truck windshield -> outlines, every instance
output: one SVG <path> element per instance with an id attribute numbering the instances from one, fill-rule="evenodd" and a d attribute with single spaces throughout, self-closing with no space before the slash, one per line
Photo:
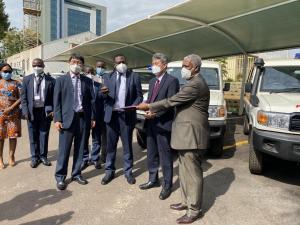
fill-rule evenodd
<path id="1" fill-rule="evenodd" d="M 218 90 L 220 89 L 219 78 L 218 68 L 208 68 L 202 67 L 200 72 L 203 77 L 205 80 L 210 90 Z M 184 85 L 186 82 L 186 80 L 181 77 L 181 67 L 169 67 L 167 71 L 170 75 L 177 77 L 179 79 L 180 85 Z"/>
<path id="2" fill-rule="evenodd" d="M 300 66 L 285 66 L 281 67 L 265 67 L 265 69 L 262 75 L 261 91 L 264 92 L 279 92 L 277 93 L 286 92 L 296 92 L 300 93 Z"/>

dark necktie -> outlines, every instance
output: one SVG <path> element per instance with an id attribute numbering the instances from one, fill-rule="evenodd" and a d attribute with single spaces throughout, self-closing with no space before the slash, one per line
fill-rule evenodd
<path id="1" fill-rule="evenodd" d="M 37 76 L 38 78 L 36 81 L 37 88 L 36 89 L 36 93 L 39 94 L 40 88 L 43 78 L 44 77 L 40 74 Z"/>
<path id="2" fill-rule="evenodd" d="M 150 103 L 153 103 L 155 99 L 158 94 L 159 89 L 160 85 L 160 82 L 157 78 L 157 80 L 154 87 L 152 91 L 152 94 L 150 99 Z"/>

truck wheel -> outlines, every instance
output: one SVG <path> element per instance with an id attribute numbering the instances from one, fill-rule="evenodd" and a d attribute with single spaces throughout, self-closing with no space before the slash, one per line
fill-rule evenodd
<path id="1" fill-rule="evenodd" d="M 243 124 L 243 132 L 245 135 L 249 135 L 249 131 L 250 129 L 249 125 L 249 121 L 246 115 L 244 115 Z"/>
<path id="2" fill-rule="evenodd" d="M 137 129 L 136 132 L 137 140 L 138 144 L 142 149 L 146 149 L 147 147 L 147 143 L 146 139 L 147 141 L 146 133 L 144 133 L 144 132 Z"/>
<path id="3" fill-rule="evenodd" d="M 224 137 L 220 137 L 222 138 L 215 139 L 210 141 L 210 148 L 209 152 L 211 156 L 217 157 L 221 157 L 223 153 L 223 147 Z"/>
<path id="4" fill-rule="evenodd" d="M 262 174 L 263 170 L 263 166 L 264 162 L 263 157 L 264 156 L 263 153 L 255 149 L 254 145 L 253 144 L 253 133 L 252 131 L 250 136 L 249 155 L 249 169 L 252 174 L 258 174 L 256 175 Z"/>

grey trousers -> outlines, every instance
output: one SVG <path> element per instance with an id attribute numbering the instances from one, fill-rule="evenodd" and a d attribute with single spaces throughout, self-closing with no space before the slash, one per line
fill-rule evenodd
<path id="1" fill-rule="evenodd" d="M 201 165 L 203 154 L 203 150 L 178 150 L 179 162 L 179 176 L 181 192 L 182 200 L 182 205 L 186 205 L 188 207 L 187 214 L 189 216 L 197 216 L 201 213 L 202 209 L 203 187 L 203 171 Z"/>

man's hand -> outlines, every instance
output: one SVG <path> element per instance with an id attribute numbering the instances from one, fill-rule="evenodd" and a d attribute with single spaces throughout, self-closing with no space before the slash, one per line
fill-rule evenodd
<path id="1" fill-rule="evenodd" d="M 147 103 L 140 103 L 136 108 L 138 109 L 136 110 L 148 111 L 149 109 L 149 104 Z"/>
<path id="2" fill-rule="evenodd" d="M 29 120 L 29 116 L 27 115 L 23 115 L 24 119 L 28 121 Z"/>
<path id="3" fill-rule="evenodd" d="M 51 112 L 47 114 L 47 117 L 51 119 L 53 119 L 54 115 L 54 114 L 55 113 Z"/>
<path id="4" fill-rule="evenodd" d="M 91 122 L 91 127 L 92 129 L 95 128 L 96 124 L 96 122 L 97 121 L 93 120 Z"/>
<path id="5" fill-rule="evenodd" d="M 101 89 L 101 92 L 104 94 L 108 94 L 109 93 L 109 89 L 105 86 L 104 85 Z"/>
<path id="6" fill-rule="evenodd" d="M 61 122 L 55 122 L 55 126 L 58 131 L 61 131 L 63 128 L 63 126 Z"/>
<path id="7" fill-rule="evenodd" d="M 146 119 L 154 119 L 156 117 L 156 113 L 152 113 L 151 111 L 147 111 L 145 115 L 144 115 Z"/>

